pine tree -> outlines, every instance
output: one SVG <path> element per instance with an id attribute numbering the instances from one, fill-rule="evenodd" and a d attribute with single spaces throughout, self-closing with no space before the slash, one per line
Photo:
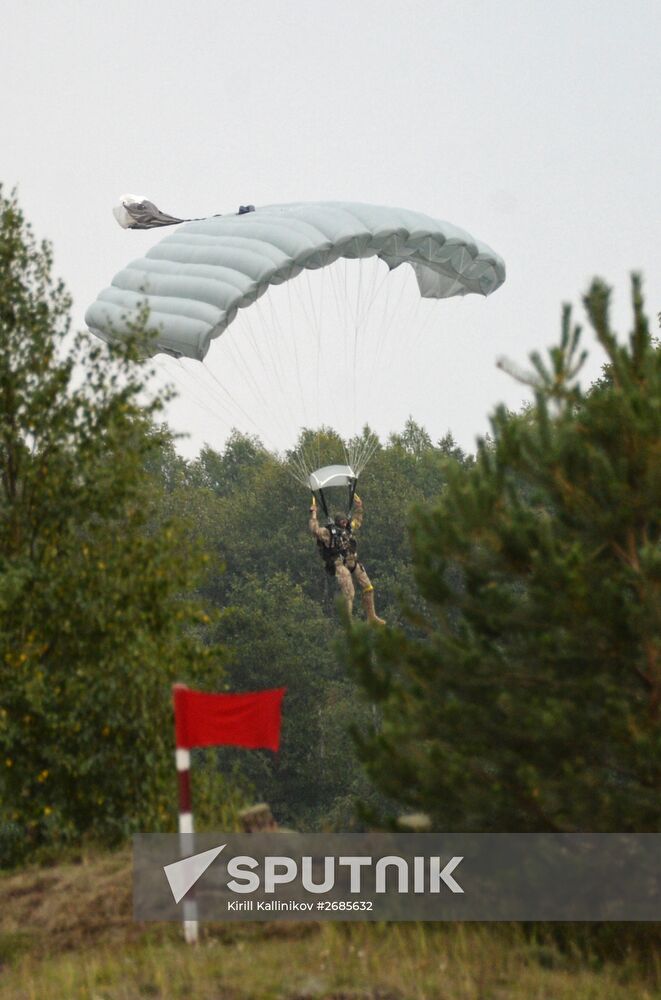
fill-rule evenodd
<path id="1" fill-rule="evenodd" d="M 561 341 L 546 361 L 534 354 L 532 376 L 520 376 L 535 387 L 535 405 L 516 416 L 499 407 L 492 420 L 492 438 L 480 444 L 475 465 L 449 463 L 445 488 L 435 505 L 414 510 L 411 539 L 417 585 L 430 610 L 426 619 L 409 613 L 409 629 L 373 630 L 357 626 L 349 632 L 349 659 L 370 699 L 380 704 L 381 721 L 370 734 L 356 734 L 361 755 L 379 789 L 407 807 L 428 812 L 438 829 L 656 831 L 660 822 L 661 560 L 659 541 L 661 494 L 661 357 L 645 317 L 639 277 L 633 276 L 634 326 L 627 343 L 618 343 L 609 321 L 610 289 L 595 280 L 584 301 L 592 327 L 608 358 L 602 379 L 586 393 L 578 385 L 580 333 L 565 307 Z"/>

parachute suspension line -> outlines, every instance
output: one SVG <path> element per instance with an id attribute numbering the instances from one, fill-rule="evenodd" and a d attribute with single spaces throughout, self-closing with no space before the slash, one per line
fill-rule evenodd
<path id="1" fill-rule="evenodd" d="M 366 321 L 367 317 L 371 314 L 371 310 L 375 300 L 380 294 L 389 276 L 390 272 L 387 266 L 378 256 L 371 259 L 375 262 L 371 284 L 365 307 L 359 321 L 361 325 Z M 377 278 L 380 268 L 379 264 L 383 264 L 385 272 L 382 276 L 377 287 Z"/>
<path id="2" fill-rule="evenodd" d="M 385 271 L 377 285 L 377 279 L 382 262 L 378 256 L 370 258 L 372 272 L 369 290 L 366 295 L 363 310 L 357 321 L 358 329 L 363 332 L 362 341 L 363 350 L 366 346 L 373 346 L 371 359 L 368 353 L 364 366 L 361 360 L 361 369 L 366 376 L 366 366 L 371 360 L 372 366 L 372 373 L 369 379 L 364 380 L 367 384 L 361 386 L 361 392 L 365 393 L 366 397 L 370 395 L 374 381 L 373 372 L 376 358 L 379 352 L 382 325 L 378 325 L 377 330 L 373 337 L 365 337 L 365 333 L 368 327 L 368 322 L 373 320 L 372 307 L 377 296 L 386 282 L 390 272 L 385 264 L 384 267 Z M 367 266 L 367 262 L 361 259 L 361 266 Z M 390 285 L 385 285 L 388 292 Z M 357 426 L 354 433 L 358 433 Z M 369 412 L 366 408 L 365 413 Z"/>
<path id="3" fill-rule="evenodd" d="M 287 325 L 292 341 L 295 359 L 297 383 L 303 408 L 303 414 L 306 427 L 309 423 L 306 401 L 306 394 L 304 390 L 301 374 L 295 326 L 295 313 L 292 298 L 291 288 L 292 280 L 286 283 L 289 317 Z M 296 446 L 293 447 L 292 452 L 302 465 L 309 466 L 307 472 L 311 472 L 313 467 L 305 453 L 304 434 L 299 425 L 298 434 L 301 444 L 302 458 L 296 454 Z M 309 319 L 305 305 L 301 302 L 306 324 L 309 324 Z"/>
<path id="4" fill-rule="evenodd" d="M 343 339 L 342 357 L 347 359 L 346 383 L 350 385 L 352 380 L 352 374 L 350 368 L 350 359 L 352 355 L 350 320 L 354 320 L 355 316 L 351 314 L 350 309 L 353 297 L 350 293 L 348 274 L 349 270 L 346 257 L 329 269 L 331 290 L 332 289 L 338 325 L 342 331 Z M 349 433 L 349 446 L 348 450 L 342 434 L 343 449 L 346 463 L 354 467 L 353 457 L 355 450 L 350 440 L 356 436 Z M 355 407 L 352 407 L 353 413 L 353 428 L 356 429 Z M 331 384 L 335 387 L 337 380 L 332 380 Z M 356 401 L 356 392 L 353 396 L 354 404 Z M 363 262 L 359 262 L 359 268 Z"/>
<path id="5" fill-rule="evenodd" d="M 378 321 L 378 337 L 368 376 L 367 394 L 370 407 L 373 394 L 374 375 L 377 359 L 380 355 L 383 341 L 388 320 L 391 314 L 390 304 L 392 284 L 390 267 L 386 264 L 386 273 L 384 278 L 385 286 L 385 293 L 381 315 Z"/>
<path id="6" fill-rule="evenodd" d="M 319 409 L 320 389 L 320 364 L 323 347 L 323 333 L 325 274 L 325 269 L 321 268 L 321 290 L 318 310 L 315 304 L 309 270 L 306 270 L 306 282 L 309 301 L 314 320 L 317 347 L 316 354 L 316 398 L 317 402 L 316 439 L 316 468 L 322 464 L 320 444 L 321 440 L 321 421 Z M 345 465 L 349 463 L 348 457 L 344 441 L 340 433 L 345 461 Z M 339 314 L 339 305 L 336 298 L 336 310 Z M 335 381 L 331 379 L 331 384 L 335 387 Z"/>
<path id="7" fill-rule="evenodd" d="M 363 273 L 362 260 L 359 260 L 359 269 L 358 282 L 356 292 L 356 305 L 353 320 L 354 337 L 353 340 L 353 434 L 357 433 L 356 425 L 357 421 L 357 363 L 359 324 L 359 307 Z"/>
<path id="8" fill-rule="evenodd" d="M 365 269 L 368 265 L 366 260 L 361 259 L 359 263 L 359 277 L 356 298 L 356 310 L 354 318 L 354 405 L 357 405 L 358 389 L 358 368 L 363 369 L 362 355 L 367 345 L 371 343 L 371 339 L 365 336 L 371 316 L 371 308 L 377 293 L 388 276 L 388 272 L 382 277 L 377 287 L 377 281 L 380 262 L 379 257 L 372 257 L 371 262 L 371 278 L 365 274 Z M 372 432 L 362 436 L 362 430 L 358 428 L 354 410 L 354 425 L 353 434 L 349 444 L 350 463 L 357 475 L 361 474 L 379 444 L 377 436 Z M 361 394 L 365 400 L 370 393 L 371 385 L 362 384 L 360 388 Z M 369 281 L 368 291 L 364 293 L 362 287 Z M 372 357 L 373 362 L 377 352 L 376 345 Z M 369 356 L 365 360 L 370 361 Z"/>
<path id="9" fill-rule="evenodd" d="M 312 292 L 309 269 L 305 269 L 304 272 L 307 296 L 309 300 L 310 312 L 312 319 L 312 326 L 316 334 L 320 329 L 320 321 L 318 312 L 314 302 L 314 298 Z"/>
<path id="10" fill-rule="evenodd" d="M 272 361 L 274 373 L 278 384 L 279 394 L 275 400 L 276 406 L 271 408 L 269 415 L 281 408 L 286 410 L 285 424 L 296 427 L 296 417 L 293 411 L 290 395 L 286 390 L 284 381 L 285 373 L 282 364 L 282 357 L 286 352 L 281 349 L 286 341 L 280 323 L 275 331 L 264 315 L 258 300 L 255 304 L 256 315 L 260 321 L 260 329 L 264 330 L 267 347 Z M 274 343 L 279 329 L 281 337 Z"/>
<path id="11" fill-rule="evenodd" d="M 346 345 L 345 341 L 346 333 L 346 299 L 343 293 L 341 278 L 341 266 L 339 260 L 330 267 L 329 272 L 335 312 L 334 316 L 336 332 L 335 333 L 335 343 L 337 344 L 339 340 L 339 335 L 341 332 L 343 336 L 342 345 L 342 357 L 346 357 Z M 346 280 L 343 287 L 346 289 Z"/>
<path id="12" fill-rule="evenodd" d="M 401 321 L 400 312 L 406 289 L 406 281 L 402 279 L 403 275 L 401 273 L 396 277 L 400 278 L 400 286 L 399 291 L 393 307 L 391 309 L 390 282 L 387 286 L 388 295 L 384 303 L 383 320 L 379 328 L 378 344 L 372 359 L 368 381 L 368 389 L 370 404 L 373 395 L 376 367 L 378 363 L 382 369 L 387 371 L 387 367 L 383 363 L 392 330 L 397 329 L 402 325 Z M 388 275 L 392 283 L 392 269 Z"/>
<path id="13" fill-rule="evenodd" d="M 373 456 L 379 445 L 379 438 L 372 432 L 365 437 L 362 447 L 356 460 L 356 474 L 360 475 Z"/>
<path id="14" fill-rule="evenodd" d="M 331 268 L 331 275 L 339 330 L 342 335 L 342 347 L 341 356 L 347 366 L 343 375 L 346 385 L 350 385 L 350 370 L 349 366 L 350 350 L 350 302 L 347 271 L 347 261 L 344 257 L 341 265 L 338 259 L 336 266 Z M 339 408 L 342 413 L 346 413 L 346 402 L 340 398 Z M 339 386 L 334 379 L 332 380 L 336 399 Z"/>
<path id="15" fill-rule="evenodd" d="M 394 280 L 400 279 L 400 286 L 393 305 L 392 299 L 389 295 L 388 300 L 384 307 L 384 312 L 380 330 L 379 348 L 373 359 L 371 375 L 373 377 L 375 367 L 382 359 L 388 339 L 392 330 L 397 328 L 400 322 L 399 315 L 405 291 L 405 283 L 401 281 L 401 271 L 393 280 L 393 272 L 389 273 L 390 280 L 388 288 L 389 293 Z"/>
<path id="16" fill-rule="evenodd" d="M 434 303 L 424 299 L 424 306 L 422 297 L 419 297 L 409 323 L 411 329 L 416 330 L 407 349 L 413 357 L 417 357 L 420 349 L 422 349 L 424 358 L 424 346 L 426 338 L 438 317 L 438 310 L 434 308 Z M 384 346 L 383 357 L 383 362 L 385 370 L 390 372 L 394 370 L 397 360 L 395 354 L 397 347 L 397 337 L 390 337 L 388 341 Z M 413 416 L 410 410 L 406 418 Z"/>
<path id="17" fill-rule="evenodd" d="M 315 422 L 317 429 L 317 467 L 321 466 L 320 437 L 320 384 L 321 352 L 324 335 L 323 321 L 324 311 L 325 275 L 326 269 L 322 267 L 320 275 L 320 284 L 319 323 L 317 332 L 316 355 L 316 390 L 315 394 L 316 406 L 316 417 Z M 308 289 L 311 299 L 312 295 L 311 283 L 308 276 Z"/>
<path id="18" fill-rule="evenodd" d="M 292 477 L 300 484 L 307 487 L 309 486 L 309 474 L 302 460 L 295 450 L 288 452 L 288 461 L 290 464 L 286 466 L 287 470 Z M 292 464 L 294 468 L 292 469 Z"/>
<path id="19" fill-rule="evenodd" d="M 186 388 L 186 396 L 208 411 L 212 412 L 216 419 L 220 421 L 221 415 L 225 423 L 225 428 L 228 432 L 235 423 L 235 414 L 225 401 L 221 400 L 214 388 L 208 385 L 204 377 L 204 369 L 202 365 L 197 373 L 189 370 L 184 366 L 182 357 L 175 361 L 180 377 L 177 382 Z M 205 397 L 209 401 L 209 405 L 203 402 Z"/>
<path id="20" fill-rule="evenodd" d="M 333 292 L 335 308 L 338 324 L 342 332 L 343 342 L 342 357 L 348 359 L 350 352 L 349 338 L 350 334 L 349 325 L 349 312 L 350 298 L 348 292 L 348 280 L 347 275 L 348 267 L 346 258 L 343 258 L 343 269 L 338 261 L 330 268 L 331 284 Z M 351 464 L 349 454 L 347 450 L 343 435 L 341 435 L 343 450 L 346 464 Z M 335 398 L 337 398 L 338 386 L 335 380 L 330 381 L 335 391 Z M 349 372 L 347 368 L 345 381 L 349 382 Z M 340 401 L 340 410 L 345 409 Z M 342 271 L 343 273 L 343 286 L 342 283 Z"/>
<path id="21" fill-rule="evenodd" d="M 335 344 L 338 340 L 338 333 L 342 335 L 341 357 L 345 360 L 348 356 L 347 311 L 347 300 L 346 259 L 344 263 L 345 270 L 344 279 L 344 294 L 342 288 L 342 275 L 341 266 L 338 259 L 329 269 L 335 312 L 336 325 L 339 329 L 335 334 Z M 335 411 L 343 414 L 345 407 L 344 402 L 341 398 L 338 380 L 332 378 L 326 381 L 326 386 L 330 385 L 333 397 Z M 336 348 L 335 355 L 339 353 Z M 342 378 L 344 373 L 340 373 Z"/>
<path id="22" fill-rule="evenodd" d="M 284 467 L 288 474 L 298 483 L 309 488 L 309 474 L 304 465 L 303 461 L 294 449 L 285 452 L 285 456 Z"/>
<path id="23" fill-rule="evenodd" d="M 358 260 L 357 271 L 344 258 L 341 267 L 330 267 L 330 279 L 320 288 L 313 288 L 311 277 L 306 269 L 305 282 L 286 282 L 291 322 L 283 322 L 283 312 L 276 307 L 284 302 L 268 294 L 267 316 L 260 301 L 255 304 L 255 315 L 260 320 L 254 328 L 247 310 L 241 310 L 236 327 L 223 337 L 223 344 L 244 386 L 249 386 L 261 412 L 267 412 L 270 425 L 283 426 L 283 406 L 268 406 L 266 384 L 240 346 L 250 345 L 265 377 L 272 386 L 279 388 L 285 409 L 290 416 L 294 395 L 285 391 L 283 368 L 290 364 L 287 382 L 291 387 L 291 375 L 295 375 L 307 426 L 311 428 L 304 374 L 303 357 L 296 333 L 296 314 L 304 316 L 311 334 L 316 334 L 316 345 L 309 337 L 302 343 L 308 350 L 310 367 L 315 366 L 315 399 L 316 425 L 314 434 L 302 434 L 298 447 L 289 455 L 292 477 L 306 486 L 309 471 L 322 464 L 320 411 L 324 398 L 342 391 L 342 378 L 321 379 L 322 366 L 325 362 L 324 324 L 334 323 L 333 310 L 327 308 L 326 298 L 334 302 L 336 316 L 344 315 L 351 323 L 345 323 L 343 331 L 346 347 L 343 356 L 352 369 L 347 382 L 353 385 L 353 435 L 339 434 L 346 463 L 360 474 L 380 443 L 373 433 L 361 434 L 357 424 L 358 384 L 360 371 L 370 368 L 375 372 L 398 316 L 387 316 L 391 290 L 388 281 L 389 272 L 378 274 L 382 261 L 373 257 L 371 275 L 365 272 L 366 261 Z M 202 369 L 217 387 L 214 402 L 230 404 L 261 434 L 262 428 L 250 415 L 252 407 L 241 403 L 209 365 Z M 375 303 L 385 283 L 384 322 L 373 323 Z M 360 390 L 363 401 L 377 389 L 374 378 L 361 378 Z M 363 334 L 369 323 L 379 347 L 372 352 L 372 337 L 368 342 Z M 406 289 L 400 287 L 397 309 Z M 345 295 L 338 290 L 338 277 L 344 286 Z M 192 373 L 180 364 L 183 373 L 192 378 Z M 292 283 L 295 291 L 296 310 L 292 302 Z M 245 331 L 245 341 L 238 336 L 241 326 Z M 325 282 L 325 272 L 322 268 L 321 281 Z M 345 418 L 350 415 L 342 408 Z"/>
<path id="24" fill-rule="evenodd" d="M 187 397 L 199 401 L 200 392 L 205 393 L 210 405 L 199 403 L 219 421 L 221 414 L 224 419 L 226 432 L 230 431 L 236 420 L 236 413 L 223 401 L 219 399 L 216 390 L 204 382 L 204 365 L 195 372 L 189 370 L 184 366 L 182 358 L 177 358 L 176 363 L 180 375 L 184 377 L 184 381 L 179 380 L 180 384 L 185 385 Z"/>
<path id="25" fill-rule="evenodd" d="M 436 318 L 436 310 L 428 309 L 427 313 L 422 322 L 418 328 L 415 338 L 412 344 L 412 349 L 413 353 L 417 353 L 417 349 L 419 348 L 431 325 L 431 320 Z M 420 298 L 420 303 L 423 301 Z"/>
<path id="26" fill-rule="evenodd" d="M 228 425 L 226 421 L 221 419 L 217 412 L 200 399 L 198 392 L 193 393 L 190 386 L 186 384 L 184 380 L 179 377 L 176 371 L 170 370 L 168 364 L 159 356 L 154 359 L 157 368 L 166 384 L 170 380 L 174 380 L 182 391 L 179 395 L 187 401 L 190 400 L 199 408 L 211 416 L 219 425 L 223 427 L 223 433 L 227 433 Z"/>
<path id="27" fill-rule="evenodd" d="M 263 402 L 264 413 L 268 413 L 270 421 L 277 421 L 282 438 L 286 441 L 290 436 L 291 426 L 294 422 L 289 394 L 285 391 L 282 380 L 282 363 L 280 359 L 283 354 L 282 347 L 285 337 L 284 331 L 271 297 L 267 294 L 271 316 L 271 322 L 265 317 L 260 302 L 255 302 L 255 313 L 259 320 L 259 333 L 255 334 L 248 312 L 245 313 L 245 322 L 253 349 L 259 360 L 266 379 L 273 386 L 277 386 L 279 391 L 273 394 L 277 405 L 269 405 L 260 391 L 259 395 Z M 259 345 L 265 343 L 272 362 L 270 366 L 265 363 L 265 352 L 260 349 Z M 297 482 L 303 482 L 303 473 L 298 467 L 295 475 L 289 468 L 288 470 Z M 289 411 L 289 421 L 283 413 L 283 407 Z"/>
<path id="28" fill-rule="evenodd" d="M 291 420 L 294 419 L 291 409 L 291 404 L 287 393 L 284 386 L 282 369 L 277 345 L 274 345 L 272 341 L 272 331 L 270 325 L 266 322 L 261 309 L 261 305 L 258 299 L 254 302 L 253 308 L 260 322 L 260 327 L 264 332 L 264 339 L 272 366 L 272 370 L 275 376 L 281 398 L 289 410 Z"/>
<path id="29" fill-rule="evenodd" d="M 168 372 L 164 366 L 167 375 L 171 375 L 179 385 L 183 388 L 185 397 L 191 400 L 199 407 L 211 415 L 223 428 L 224 435 L 227 435 L 236 424 L 236 409 L 248 416 L 238 404 L 234 411 L 223 401 L 218 392 L 199 378 L 198 373 L 205 375 L 210 374 L 215 379 L 214 373 L 201 363 L 196 363 L 196 372 L 189 370 L 183 363 L 183 359 L 179 358 L 175 360 L 180 374 L 185 375 L 187 380 L 180 379 L 175 371 Z M 200 389 L 212 400 L 213 408 L 205 404 L 200 398 Z M 251 421 L 255 427 L 260 438 L 262 437 L 260 429 Z M 267 439 L 267 443 L 273 448 L 274 444 Z M 223 420 L 220 415 L 221 411 L 224 418 Z"/>
<path id="30" fill-rule="evenodd" d="M 379 444 L 379 438 L 372 432 L 370 432 L 362 437 L 355 436 L 349 443 L 349 463 L 358 477 L 360 475 L 371 458 Z"/>
<path id="31" fill-rule="evenodd" d="M 204 365 L 203 368 L 212 378 L 223 394 L 228 397 L 239 411 L 255 428 L 259 437 L 262 434 L 260 429 L 252 418 L 219 379 L 213 370 Z M 268 446 L 274 447 L 271 441 Z M 277 452 L 277 447 L 273 449 Z M 183 359 L 181 361 L 183 365 Z"/>
<path id="32" fill-rule="evenodd" d="M 321 465 L 320 438 L 321 433 L 320 424 L 319 390 L 320 372 L 320 347 L 323 335 L 322 323 L 323 311 L 323 288 L 324 268 L 321 268 L 321 295 L 318 312 L 315 305 L 309 268 L 305 270 L 306 285 L 310 308 L 313 318 L 316 343 L 316 418 L 315 422 L 316 430 L 316 468 Z"/>
<path id="33" fill-rule="evenodd" d="M 290 322 L 286 324 L 286 328 L 291 338 L 295 365 L 297 383 L 303 408 L 304 418 L 307 423 L 307 411 L 302 381 L 296 334 L 294 327 L 293 316 L 291 306 L 291 293 L 289 289 L 289 282 L 287 282 L 287 287 L 289 307 L 289 314 Z M 272 297 L 268 294 L 268 299 L 273 323 L 275 329 L 282 329 L 282 325 L 276 311 Z"/>
<path id="34" fill-rule="evenodd" d="M 297 374 L 297 382 L 303 409 L 305 427 L 303 429 L 298 423 L 298 434 L 300 442 L 300 455 L 296 456 L 306 469 L 308 473 L 313 470 L 313 462 L 307 452 L 305 442 L 305 431 L 310 423 L 305 390 L 302 382 L 296 335 L 296 313 L 292 299 L 291 285 L 292 281 L 286 283 L 289 316 L 287 327 L 291 337 L 296 360 Z M 305 303 L 299 293 L 298 302 L 302 310 L 306 328 L 310 328 L 311 322 Z M 296 455 L 295 446 L 291 454 Z"/>
<path id="35" fill-rule="evenodd" d="M 266 363 L 264 353 L 260 346 L 261 340 L 255 333 L 251 320 L 249 310 L 244 310 L 240 317 L 240 321 L 244 328 L 247 339 L 252 348 L 254 354 L 258 360 L 264 376 L 265 383 L 272 387 L 276 386 L 272 372 Z M 258 378 L 252 374 L 249 363 L 244 366 L 249 373 L 255 390 L 256 397 L 261 401 L 265 413 L 270 413 L 271 418 L 275 417 L 279 424 L 279 428 L 282 434 L 283 428 L 285 439 L 287 434 L 280 407 L 273 408 L 267 401 L 259 386 Z M 239 335 L 242 328 L 239 326 Z"/>
<path id="36" fill-rule="evenodd" d="M 301 367 L 295 327 L 294 311 L 291 299 L 291 282 L 286 282 L 289 318 L 287 322 L 283 324 L 274 303 L 272 296 L 267 294 L 271 315 L 274 330 L 280 333 L 280 338 L 283 344 L 291 340 L 297 382 L 305 423 L 309 423 L 306 399 L 301 374 Z M 296 462 L 299 468 L 298 474 L 294 477 L 297 481 L 307 485 L 307 477 L 313 466 L 306 454 L 303 440 L 301 440 L 301 449 L 303 456 L 297 455 L 296 448 L 292 447 L 290 454 L 290 461 Z M 291 420 L 292 426 L 297 427 L 300 437 L 301 433 L 300 423 L 292 416 Z M 291 405 L 287 394 L 287 406 Z"/>
<path id="37" fill-rule="evenodd" d="M 282 405 L 279 405 L 276 397 L 276 406 L 270 408 L 270 414 L 277 413 L 281 416 L 282 406 L 285 406 L 289 414 L 289 428 L 297 426 L 297 420 L 291 408 L 290 394 L 286 392 L 281 377 L 281 372 L 284 377 L 281 358 L 286 352 L 282 352 L 282 346 L 286 344 L 287 339 L 286 330 L 293 342 L 293 349 L 296 360 L 297 374 L 304 411 L 306 412 L 305 395 L 302 391 L 302 384 L 300 380 L 300 365 L 298 359 L 295 331 L 293 327 L 293 317 L 283 327 L 270 295 L 268 297 L 272 320 L 272 324 L 264 317 L 260 302 L 256 302 L 256 313 L 260 320 L 260 327 L 264 330 L 268 349 L 273 362 L 273 370 L 276 376 L 279 388 Z M 293 477 L 299 482 L 307 482 L 307 474 L 312 468 L 306 470 L 305 466 L 311 464 L 304 451 L 302 460 L 293 449 L 292 457 L 297 469 L 297 474 Z M 290 437 L 290 431 L 285 429 L 285 438 Z M 277 342 L 271 342 L 271 334 L 275 335 Z"/>
<path id="38" fill-rule="evenodd" d="M 239 371 L 242 376 L 246 376 L 246 380 L 241 379 L 241 383 L 251 388 L 257 398 L 262 400 L 263 405 L 267 408 L 266 402 L 239 346 L 242 330 L 239 328 L 228 333 L 223 334 L 219 344 L 227 361 Z M 223 389 L 233 402 L 238 412 L 245 414 L 245 411 L 229 392 L 226 387 L 227 382 L 233 383 L 234 379 L 221 380 L 209 364 L 203 363 L 201 370 Z M 218 405 L 222 398 L 214 385 L 209 387 Z M 268 440 L 254 420 L 250 418 L 252 424 L 257 430 L 259 436 Z M 236 424 L 236 412 L 231 423 Z M 272 441 L 268 441 L 269 447 L 273 447 Z M 256 355 L 260 356 L 258 350 Z"/>
<path id="39" fill-rule="evenodd" d="M 396 333 L 398 329 L 415 331 L 407 345 L 407 351 L 411 354 L 416 355 L 419 347 L 427 333 L 431 322 L 437 316 L 437 311 L 434 307 L 435 303 L 424 299 L 418 293 L 417 283 L 413 291 L 413 275 L 407 270 L 401 275 L 404 279 L 398 302 L 384 339 L 381 356 L 382 366 L 387 373 L 396 370 L 396 352 L 399 339 L 391 334 Z M 407 287 L 415 293 L 415 306 L 412 310 L 409 306 L 403 306 L 404 293 Z"/>
<path id="40" fill-rule="evenodd" d="M 347 416 L 345 402 L 341 398 L 342 386 L 350 383 L 350 371 L 336 373 L 338 357 L 349 359 L 351 355 L 348 338 L 350 333 L 348 322 L 351 295 L 338 293 L 337 277 L 341 272 L 339 266 L 330 266 L 330 287 L 335 309 L 334 315 L 329 316 L 329 310 L 326 306 L 326 276 L 324 268 L 321 273 L 321 299 L 314 297 L 309 269 L 305 269 L 305 282 L 288 282 L 288 294 L 293 284 L 295 298 L 315 335 L 314 351 L 316 402 L 316 432 L 306 444 L 301 443 L 301 450 L 308 472 L 323 464 L 321 453 L 322 423 L 320 412 L 322 388 L 331 398 L 326 401 L 332 403 L 334 411 Z M 330 322 L 341 327 L 345 346 L 341 352 L 335 350 L 333 361 L 333 376 L 321 384 L 321 363 L 325 363 L 324 324 Z M 350 465 L 350 458 L 341 428 L 338 428 L 345 463 Z M 315 454 L 316 465 L 310 461 L 310 446 Z M 345 286 L 348 291 L 348 278 L 345 278 Z M 338 392 L 341 399 L 338 404 Z M 331 426 L 337 426 L 331 421 Z"/>
<path id="41" fill-rule="evenodd" d="M 372 257 L 370 265 L 362 257 L 358 262 L 358 276 L 355 300 L 355 309 L 352 316 L 353 330 L 353 362 L 351 379 L 353 386 L 353 432 L 350 436 L 347 459 L 357 475 L 361 473 L 380 442 L 373 432 L 361 438 L 357 422 L 356 411 L 358 399 L 358 370 L 363 368 L 363 356 L 370 341 L 365 335 L 371 315 L 371 308 L 378 291 L 382 287 L 388 276 L 388 271 L 382 276 L 377 288 L 378 273 L 381 262 L 378 257 Z M 365 399 L 371 386 L 362 384 L 359 391 Z M 352 301 L 353 297 L 348 294 L 348 284 L 345 276 L 346 301 Z M 367 275 L 364 269 L 371 265 L 371 276 Z M 376 349 L 371 359 L 374 367 Z M 370 361 L 369 356 L 364 360 Z"/>
<path id="42" fill-rule="evenodd" d="M 342 299 L 344 306 L 344 315 L 343 328 L 346 346 L 344 356 L 349 357 L 349 328 L 350 312 L 350 302 L 348 284 L 348 262 L 345 257 L 343 260 L 344 274 L 344 294 Z"/>
<path id="43" fill-rule="evenodd" d="M 251 385 L 252 390 L 266 411 L 268 410 L 268 405 L 260 386 L 250 369 L 250 365 L 246 363 L 243 353 L 239 345 L 241 330 L 236 331 L 226 331 L 223 335 L 223 345 L 232 361 L 236 364 L 233 354 L 234 351 L 238 358 L 242 375 L 246 380 L 247 384 Z M 260 352 L 255 345 L 254 349 L 265 371 L 267 370 Z M 252 330 L 249 317 L 245 316 L 246 326 L 251 334 Z M 232 334 L 239 334 L 233 337 Z"/>
<path id="44" fill-rule="evenodd" d="M 180 372 L 192 381 L 188 386 L 185 381 L 177 377 L 176 372 L 167 373 L 165 364 L 162 366 L 166 374 L 171 374 L 183 389 L 187 398 L 191 398 L 196 404 L 212 416 L 223 428 L 225 435 L 236 423 L 236 410 L 248 418 L 255 428 L 260 439 L 264 438 L 268 446 L 274 453 L 278 453 L 277 447 L 246 413 L 237 402 L 235 410 L 227 406 L 219 392 L 199 379 L 195 374 L 184 366 L 180 357 L 176 362 Z M 298 484 L 307 485 L 309 475 L 301 462 L 294 472 L 290 467 L 286 466 L 287 471 Z M 212 377 L 232 400 L 231 394 L 222 385 L 213 371 L 205 365 L 201 364 L 201 370 L 204 375 Z M 206 405 L 200 398 L 200 390 L 208 394 L 213 399 L 214 409 Z M 219 409 L 223 411 L 225 420 L 220 420 Z"/>
<path id="45" fill-rule="evenodd" d="M 313 332 L 316 340 L 315 350 L 318 354 L 322 348 L 321 343 L 322 332 L 320 318 L 314 304 L 309 273 L 305 268 L 305 282 L 293 280 L 287 283 L 287 292 L 289 300 L 290 313 L 295 316 L 295 307 L 292 301 L 292 295 L 299 310 L 303 313 L 307 327 Z M 300 450 L 308 473 L 321 464 L 320 451 L 320 427 L 317 426 L 316 433 L 305 444 L 305 437 L 301 438 Z M 326 382 L 326 387 L 331 386 L 334 396 L 337 392 L 336 379 L 332 378 Z M 319 414 L 319 393 L 317 399 L 316 410 Z M 302 392 L 304 401 L 306 393 Z"/>

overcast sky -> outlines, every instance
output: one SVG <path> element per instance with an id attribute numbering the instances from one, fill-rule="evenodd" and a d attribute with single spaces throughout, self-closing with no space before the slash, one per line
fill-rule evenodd
<path id="1" fill-rule="evenodd" d="M 231 2 L 156 0 L 0 2 L 0 110 L 1 114 L 0 179 L 7 187 L 18 186 L 21 203 L 37 234 L 54 242 L 56 267 L 74 297 L 74 321 L 81 326 L 86 307 L 119 269 L 153 245 L 161 234 L 122 232 L 109 212 L 120 192 L 144 193 L 166 212 L 193 217 L 233 210 L 239 205 L 308 200 L 353 200 L 408 207 L 454 223 L 490 245 L 507 261 L 508 281 L 491 298 L 441 302 L 436 338 L 412 357 L 403 331 L 402 362 L 395 381 L 364 416 L 385 434 L 411 413 L 437 436 L 450 429 L 466 449 L 488 428 L 488 414 L 500 400 L 517 409 L 527 391 L 494 367 L 501 354 L 523 363 L 531 350 L 543 349 L 557 338 L 562 301 L 579 302 L 591 277 L 597 273 L 616 287 L 614 318 L 622 333 L 629 329 L 628 273 L 643 271 L 649 314 L 661 310 L 661 4 L 656 0 L 554 0 L 394 2 L 390 0 Z M 171 412 L 174 425 L 192 435 L 182 450 L 191 455 L 206 441 L 220 447 L 228 423 L 191 391 Z M 602 359 L 595 348 L 585 375 L 597 376 Z M 270 430 L 270 416 L 256 407 L 255 424 Z M 180 385 L 192 385 L 195 377 L 187 372 Z"/>

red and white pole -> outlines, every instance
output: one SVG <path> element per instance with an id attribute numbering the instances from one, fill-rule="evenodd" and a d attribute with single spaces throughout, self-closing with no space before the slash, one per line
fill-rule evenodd
<path id="1" fill-rule="evenodd" d="M 191 784 L 190 772 L 191 766 L 191 756 L 190 749 L 177 747 L 175 751 L 175 757 L 178 781 L 178 824 L 181 857 L 195 854 L 194 837 L 194 823 L 192 809 Z M 193 887 L 183 903 L 183 927 L 185 942 L 191 944 L 198 942 L 198 912 Z M 186 688 L 184 684 L 174 684 L 173 689 L 173 696 L 176 689 Z"/>
<path id="2" fill-rule="evenodd" d="M 238 694 L 216 694 L 189 690 L 184 684 L 175 684 L 173 688 L 176 758 L 179 795 L 179 829 L 180 851 L 183 858 L 195 854 L 190 772 L 191 764 L 190 751 L 192 747 L 225 746 L 241 746 L 252 749 L 265 748 L 276 752 L 279 748 L 281 721 L 281 704 L 286 688 Z M 184 935 L 187 942 L 194 943 L 198 938 L 198 912 L 192 887 L 183 906 Z"/>

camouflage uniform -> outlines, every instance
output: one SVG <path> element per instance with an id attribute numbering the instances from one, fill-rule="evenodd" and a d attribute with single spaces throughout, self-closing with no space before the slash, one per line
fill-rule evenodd
<path id="1" fill-rule="evenodd" d="M 348 528 L 344 529 L 320 526 L 317 517 L 316 502 L 310 509 L 309 528 L 319 547 L 329 573 L 335 576 L 341 591 L 346 601 L 349 613 L 352 614 L 355 591 L 353 579 L 357 581 L 362 591 L 362 601 L 368 620 L 380 624 L 386 623 L 376 615 L 374 607 L 374 589 L 364 567 L 358 560 L 353 532 L 359 529 L 362 524 L 364 515 L 362 501 L 356 497 L 355 502 L 356 510 Z M 339 552 L 334 558 L 331 550 Z"/>

